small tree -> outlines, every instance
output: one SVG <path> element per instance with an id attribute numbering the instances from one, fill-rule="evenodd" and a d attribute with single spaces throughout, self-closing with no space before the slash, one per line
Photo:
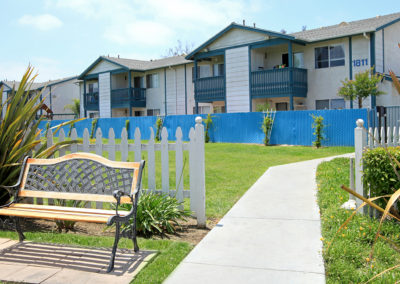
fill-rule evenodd
<path id="1" fill-rule="evenodd" d="M 156 121 L 156 131 L 155 140 L 156 142 L 160 141 L 161 130 L 163 123 L 163 121 L 161 117 L 158 117 Z"/>
<path id="2" fill-rule="evenodd" d="M 264 117 L 263 122 L 261 128 L 265 136 L 263 141 L 265 146 L 267 146 L 269 145 L 270 133 L 271 132 L 274 120 L 270 111 L 267 111 Z"/>
<path id="3" fill-rule="evenodd" d="M 318 148 L 320 148 L 322 145 L 322 141 L 325 140 L 323 136 L 323 132 L 324 126 L 323 122 L 324 118 L 321 116 L 311 115 L 311 116 L 313 119 L 312 127 L 314 130 L 313 136 L 314 134 L 315 136 L 315 140 L 313 143 L 314 146 Z"/>
<path id="4" fill-rule="evenodd" d="M 337 94 L 342 97 L 346 100 L 352 101 L 356 99 L 358 100 L 358 107 L 362 109 L 362 104 L 363 100 L 371 95 L 376 96 L 384 94 L 384 92 L 378 90 L 378 84 L 382 81 L 382 76 L 377 74 L 373 74 L 373 68 L 357 73 L 354 80 L 349 80 L 347 77 L 342 83 L 342 88 L 341 86 Z"/>
<path id="5" fill-rule="evenodd" d="M 80 116 L 80 100 L 78 99 L 73 99 L 73 104 L 71 104 L 65 105 L 64 109 L 68 109 L 73 113 L 75 118 L 79 118 Z"/>

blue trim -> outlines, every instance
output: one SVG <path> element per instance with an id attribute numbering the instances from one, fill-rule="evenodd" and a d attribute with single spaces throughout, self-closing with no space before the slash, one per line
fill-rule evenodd
<path id="1" fill-rule="evenodd" d="M 87 75 L 85 75 L 82 79 L 92 79 L 99 78 L 97 77 L 101 74 L 107 73 L 114 74 L 118 74 L 123 73 L 128 71 L 125 69 L 114 69 L 116 70 L 112 70 L 101 72 L 95 73 Z"/>
<path id="2" fill-rule="evenodd" d="M 212 56 L 214 56 L 223 55 L 226 48 L 222 48 L 224 49 L 211 50 L 213 51 L 199 53 L 194 56 L 193 58 L 195 59 L 199 59 L 208 58 Z"/>
<path id="3" fill-rule="evenodd" d="M 166 82 L 166 68 L 164 68 L 164 93 L 165 99 L 164 97 L 165 101 L 165 116 L 167 116 L 167 90 L 166 85 L 167 87 Z"/>
<path id="4" fill-rule="evenodd" d="M 289 66 L 287 67 L 293 67 L 293 58 L 292 43 L 290 40 L 287 44 L 288 44 L 288 64 Z"/>
<path id="5" fill-rule="evenodd" d="M 375 62 L 375 33 L 373 32 L 371 33 L 370 34 L 370 65 L 373 69 L 372 71 L 374 75 L 376 73 Z M 371 108 L 375 108 L 376 106 L 376 96 L 371 96 Z"/>
<path id="6" fill-rule="evenodd" d="M 11 90 L 14 88 L 12 88 L 3 81 L 0 81 L 0 85 L 1 84 L 7 87 Z"/>
<path id="7" fill-rule="evenodd" d="M 196 81 L 198 76 L 197 73 L 197 60 L 195 57 L 194 62 L 194 67 L 193 71 L 194 71 L 193 75 L 194 81 L 193 79 L 194 87 L 195 104 L 195 111 L 197 115 L 198 111 L 198 103 L 196 99 Z"/>
<path id="8" fill-rule="evenodd" d="M 128 71 L 128 77 L 129 91 L 128 95 L 129 93 L 129 116 L 132 117 L 132 91 L 131 76 L 131 74 L 132 76 L 131 71 Z M 128 132 L 128 129 L 127 130 Z"/>
<path id="9" fill-rule="evenodd" d="M 400 17 L 396 19 L 377 28 L 376 31 L 378 31 L 387 27 L 400 21 Z"/>
<path id="10" fill-rule="evenodd" d="M 293 58 L 292 43 L 290 40 L 288 43 L 288 67 L 290 68 L 289 73 L 289 85 L 292 90 L 294 84 L 293 79 L 293 68 L 292 70 L 293 64 Z M 294 110 L 294 106 L 293 93 L 291 93 L 289 97 L 290 97 L 290 101 L 289 99 L 290 105 L 290 110 Z"/>
<path id="11" fill-rule="evenodd" d="M 84 79 L 83 82 L 84 82 L 83 85 L 83 97 L 84 103 L 83 101 L 84 105 L 84 117 L 87 117 L 87 109 L 86 94 L 86 79 Z"/>
<path id="12" fill-rule="evenodd" d="M 248 74 L 249 78 L 248 76 L 249 84 L 249 112 L 252 112 L 252 93 L 251 88 L 252 90 L 251 85 L 251 49 L 249 46 L 248 50 L 248 54 L 249 70 Z"/>
<path id="13" fill-rule="evenodd" d="M 109 78 L 110 91 L 109 93 L 110 97 L 109 95 L 110 103 L 110 117 L 112 117 L 112 102 L 111 104 L 112 100 L 112 83 L 111 72 L 108 73 L 110 73 Z M 99 114 L 100 112 L 100 85 L 99 87 Z"/>
<path id="14" fill-rule="evenodd" d="M 257 32 L 271 36 L 288 39 L 295 40 L 295 37 L 280 33 L 270 31 L 257 28 L 254 28 L 236 24 L 237 23 L 232 23 L 221 31 L 212 37 L 197 48 L 185 57 L 185 59 L 190 60 L 194 55 L 198 53 L 204 48 L 226 33 L 234 28 L 235 28 Z"/>
<path id="15" fill-rule="evenodd" d="M 352 60 L 352 38 L 353 37 L 349 36 L 349 79 L 351 80 L 353 79 L 353 75 Z M 354 101 L 350 100 L 350 109 L 353 109 L 353 102 Z"/>
<path id="16" fill-rule="evenodd" d="M 185 114 L 187 114 L 187 72 L 186 63 L 184 66 L 184 72 L 185 88 Z"/>
<path id="17" fill-rule="evenodd" d="M 383 69 L 383 73 L 385 73 L 385 52 L 384 37 L 384 29 L 382 29 L 382 53 Z"/>
<path id="18" fill-rule="evenodd" d="M 226 84 L 227 86 L 226 81 L 226 52 L 224 52 L 224 94 L 225 100 L 224 98 L 225 104 L 225 113 L 227 113 L 228 112 L 227 107 L 227 91 L 226 91 L 227 89 Z"/>

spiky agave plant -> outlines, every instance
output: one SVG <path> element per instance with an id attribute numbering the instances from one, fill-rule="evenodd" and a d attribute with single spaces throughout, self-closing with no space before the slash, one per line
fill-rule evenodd
<path id="1" fill-rule="evenodd" d="M 56 143 L 48 148 L 47 141 L 41 141 L 40 136 L 39 124 L 43 118 L 36 118 L 38 112 L 43 104 L 43 100 L 40 100 L 41 92 L 35 94 L 30 92 L 31 87 L 37 75 L 33 75 L 33 68 L 29 66 L 26 71 L 17 89 L 13 89 L 4 103 L 0 105 L 0 110 L 5 110 L 4 117 L 0 117 L 0 185 L 11 185 L 15 183 L 19 174 L 22 160 L 27 155 L 39 158 L 47 158 L 54 154 L 59 149 L 77 141 L 67 141 Z M 0 205 L 8 201 L 13 194 L 0 186 Z M 0 102 L 3 102 L 3 89 L 0 89 Z"/>

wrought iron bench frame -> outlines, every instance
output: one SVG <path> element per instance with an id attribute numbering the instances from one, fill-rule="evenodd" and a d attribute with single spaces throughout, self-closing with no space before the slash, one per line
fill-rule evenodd
<path id="1" fill-rule="evenodd" d="M 135 252 L 139 251 L 136 236 L 136 215 L 143 169 L 146 161 L 134 162 L 115 162 L 94 154 L 86 153 L 72 153 L 59 158 L 49 159 L 37 159 L 25 157 L 17 183 L 11 186 L 0 186 L 10 192 L 14 192 L 14 199 L 7 204 L 0 206 L 0 215 L 8 216 L 13 219 L 20 243 L 25 239 L 20 223 L 20 218 L 36 218 L 56 220 L 78 221 L 100 223 L 105 223 L 109 226 L 115 223 L 116 227 L 114 244 L 107 272 L 111 272 L 114 268 L 115 255 L 120 237 L 127 237 L 132 239 Z M 33 197 L 66 200 L 75 200 L 91 202 L 99 202 L 116 203 L 115 210 L 94 209 L 60 206 L 21 203 Z M 118 212 L 119 204 L 131 203 L 133 208 L 129 211 Z M 127 224 L 133 218 L 132 230 L 121 232 L 121 223 Z"/>

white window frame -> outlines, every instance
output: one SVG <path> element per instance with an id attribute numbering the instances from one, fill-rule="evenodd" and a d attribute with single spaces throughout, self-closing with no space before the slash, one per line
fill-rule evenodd
<path id="1" fill-rule="evenodd" d="M 346 64 L 346 54 L 344 44 L 330 44 L 332 45 L 327 45 L 316 47 L 314 49 L 314 68 L 317 69 L 331 68 L 345 66 Z M 327 47 L 328 49 L 328 56 L 327 63 L 328 61 L 328 66 L 324 67 L 317 67 L 317 61 L 315 57 L 316 53 L 316 49 L 325 48 Z M 340 58 L 331 59 L 331 47 L 336 47 L 339 46 L 342 48 L 344 56 Z M 331 61 L 339 61 L 337 60 L 342 60 L 344 61 L 343 65 L 341 65 L 331 66 Z"/>

